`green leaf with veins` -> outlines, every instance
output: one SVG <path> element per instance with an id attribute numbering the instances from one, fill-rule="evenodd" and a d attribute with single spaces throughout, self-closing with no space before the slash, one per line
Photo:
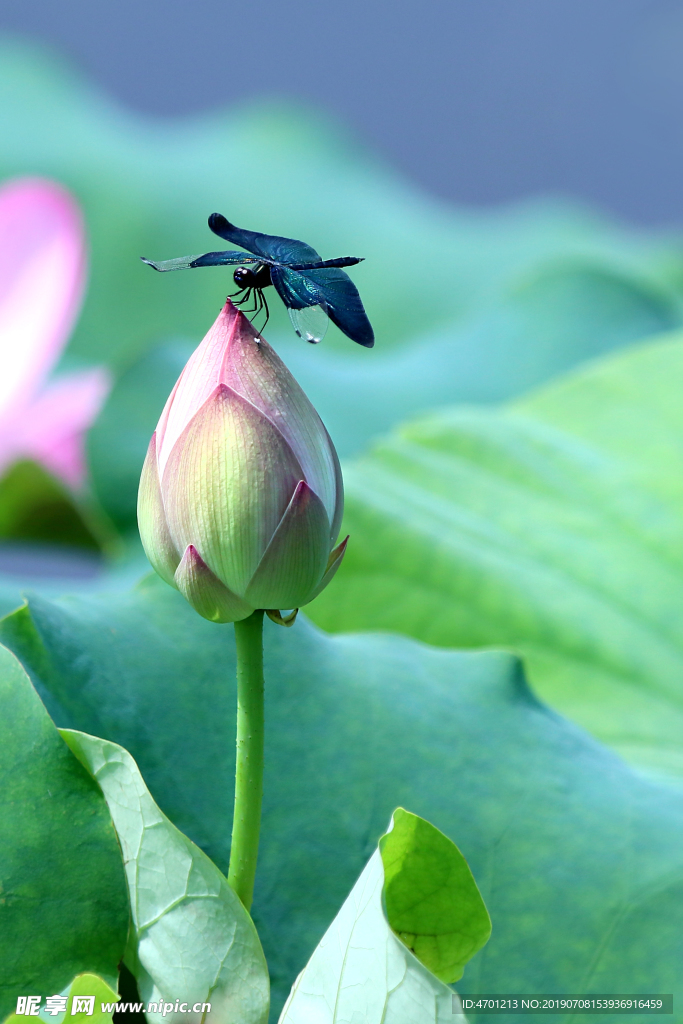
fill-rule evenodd
<path id="1" fill-rule="evenodd" d="M 427 821 L 400 808 L 393 814 L 393 826 L 381 840 L 379 846 L 384 869 L 384 906 L 391 927 L 429 970 L 444 982 L 453 983 L 461 978 L 465 965 L 491 936 L 491 921 L 475 881 L 464 857 L 452 841 Z"/>
<path id="2" fill-rule="evenodd" d="M 3 711 L 0 723 L 0 849 L 0 1020 L 16 1009 L 17 996 L 60 993 L 78 973 L 96 973 L 115 988 L 126 939 L 129 915 L 127 891 L 120 850 L 108 810 L 100 791 L 61 739 L 20 663 L 10 651 L 0 646 L 0 701 Z"/>
<path id="3" fill-rule="evenodd" d="M 531 678 L 543 698 L 639 765 L 656 772 L 683 776 L 683 402 L 683 342 L 676 337 L 609 357 L 509 407 L 498 409 L 449 408 L 405 424 L 376 445 L 369 455 L 345 468 L 346 516 L 343 528 L 353 537 L 334 586 L 308 608 L 315 621 L 328 630 L 393 629 L 434 644 L 459 647 L 508 646 L 524 654 Z"/>
<path id="4" fill-rule="evenodd" d="M 72 730 L 61 730 L 61 736 L 103 790 L 121 843 L 130 895 L 132 926 L 125 962 L 135 976 L 142 1002 L 211 1003 L 211 1020 L 227 1023 L 262 1024 L 268 1017 L 269 987 L 266 963 L 253 922 L 224 877 L 206 855 L 168 820 L 155 804 L 131 755 L 117 744 Z M 204 1013 L 146 1013 L 149 1021 L 177 1020 L 204 1021 Z"/>
<path id="5" fill-rule="evenodd" d="M 463 965 L 489 937 L 491 923 L 465 860 L 451 841 L 424 820 L 400 808 L 395 811 L 388 831 L 295 983 L 280 1019 L 280 1024 L 339 1024 L 357 1020 L 369 1024 L 443 1024 L 466 1019 L 460 1014 L 454 1016 L 457 1001 L 442 975 L 461 977 Z M 447 941 L 439 950 L 431 943 L 413 948 L 414 935 L 396 937 L 397 926 L 407 922 L 421 932 L 425 922 Z M 456 929 L 475 933 L 477 938 L 466 947 L 452 942 Z M 454 954 L 459 962 L 454 973 Z M 481 929 L 482 913 L 487 925 Z"/>
<path id="6" fill-rule="evenodd" d="M 674 992 L 683 1005 L 680 964 L 683 960 L 683 794 L 641 778 L 611 752 L 538 702 L 528 689 L 516 659 L 508 654 L 445 651 L 394 635 L 324 635 L 301 616 L 291 631 L 265 623 L 265 672 L 267 692 L 265 790 L 262 833 L 253 915 L 271 971 L 274 1020 L 292 984 L 357 880 L 396 806 L 406 806 L 459 842 L 495 924 L 490 942 L 468 962 L 460 987 L 465 992 L 508 991 L 547 992 L 647 990 Z M 234 778 L 235 668 L 233 630 L 201 620 L 175 591 L 151 577 L 130 594 L 37 600 L 0 622 L 0 637 L 24 662 L 59 725 L 100 735 L 131 750 L 160 809 L 225 871 L 227 867 Z"/>

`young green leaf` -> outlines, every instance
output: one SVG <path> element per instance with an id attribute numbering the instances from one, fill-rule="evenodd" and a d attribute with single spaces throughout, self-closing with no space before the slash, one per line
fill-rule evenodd
<path id="1" fill-rule="evenodd" d="M 107 1024 L 112 1018 L 111 1004 L 118 1001 L 118 995 L 108 986 L 104 980 L 91 974 L 81 974 L 72 981 L 67 994 L 67 1005 L 69 1024 Z M 89 1005 L 79 1007 L 74 1001 L 78 996 L 95 998 L 91 1013 Z M 63 1024 L 52 1015 L 45 1015 L 46 1022 L 52 1021 L 56 1024 Z"/>
<path id="2" fill-rule="evenodd" d="M 42 1024 L 62 1024 L 66 1021 L 70 1024 L 111 1024 L 114 1004 L 120 999 L 117 993 L 100 977 L 91 973 L 81 973 L 59 993 L 54 994 L 62 997 L 64 1010 L 60 1010 L 55 1001 L 49 1006 L 46 1001 L 47 997 L 43 998 L 38 1016 Z M 25 1024 L 26 1015 L 14 1012 L 7 1017 L 3 1024 Z M 78 997 L 85 997 L 85 1003 L 73 1001 Z"/>
<path id="3" fill-rule="evenodd" d="M 425 821 L 400 808 L 394 812 L 388 831 L 294 985 L 280 1018 L 280 1024 L 344 1024 L 348 1021 L 362 1021 L 366 1024 L 443 1024 L 462 1020 L 457 997 L 430 968 L 435 963 L 441 975 L 454 973 L 454 962 L 470 958 L 453 942 L 454 933 L 463 927 L 478 937 L 467 945 L 471 954 L 487 940 L 491 923 L 463 856 L 445 836 Z M 426 935 L 396 936 L 397 926 L 408 922 L 421 932 L 425 922 L 447 940 L 438 952 L 432 944 L 422 942 Z M 484 937 L 481 928 L 482 910 L 488 927 Z M 467 911 L 456 902 L 461 893 Z M 436 872 L 436 885 L 430 885 L 431 872 Z"/>
<path id="4" fill-rule="evenodd" d="M 399 808 L 393 814 L 392 827 L 380 841 L 379 847 L 384 867 L 384 907 L 391 927 L 424 965 L 441 980 L 448 984 L 459 980 L 468 961 L 490 939 L 491 922 L 483 900 L 467 863 L 461 852 L 450 839 L 424 819 Z"/>
<path id="5" fill-rule="evenodd" d="M 263 1024 L 268 1015 L 269 992 L 267 967 L 253 922 L 222 874 L 199 848 L 175 828 L 155 804 L 131 755 L 119 745 L 75 731 L 61 730 L 63 738 L 100 786 L 109 806 L 122 849 L 130 893 L 132 926 L 125 962 L 136 977 L 143 1002 L 211 1004 L 212 1021 Z M 166 1013 L 160 1004 L 158 1012 L 147 1012 L 149 1021 L 202 1021 L 205 1015 L 200 1005 L 196 1011 Z"/>

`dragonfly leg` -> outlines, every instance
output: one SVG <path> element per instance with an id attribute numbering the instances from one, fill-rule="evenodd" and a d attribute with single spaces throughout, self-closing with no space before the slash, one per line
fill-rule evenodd
<path id="1" fill-rule="evenodd" d="M 259 301 L 258 309 L 252 318 L 252 323 L 254 322 L 259 313 L 263 310 L 265 310 L 265 320 L 259 332 L 262 333 L 269 319 L 269 310 L 266 297 L 263 290 L 259 289 L 258 297 Z"/>
<path id="2" fill-rule="evenodd" d="M 261 289 L 255 289 L 256 295 L 256 308 L 251 319 L 252 324 L 263 307 L 263 293 Z"/>
<path id="3" fill-rule="evenodd" d="M 250 288 L 247 295 L 243 301 L 242 311 L 246 313 L 253 313 L 256 311 L 257 301 L 256 294 L 259 289 Z M 253 297 L 253 304 L 247 308 L 247 304 Z"/>
<path id="4" fill-rule="evenodd" d="M 265 320 L 263 325 L 261 329 L 261 334 L 265 328 L 269 320 L 269 310 L 266 297 L 264 293 L 262 292 L 263 307 L 265 308 Z"/>

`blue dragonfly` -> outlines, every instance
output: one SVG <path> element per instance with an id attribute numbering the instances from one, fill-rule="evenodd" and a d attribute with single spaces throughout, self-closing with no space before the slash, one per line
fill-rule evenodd
<path id="1" fill-rule="evenodd" d="M 143 262 L 162 272 L 209 266 L 237 265 L 232 278 L 239 289 L 229 296 L 239 305 L 254 314 L 253 319 L 264 309 L 268 321 L 269 311 L 264 289 L 272 284 L 286 306 L 294 329 L 299 337 L 314 344 L 322 340 L 330 320 L 354 342 L 369 348 L 374 346 L 374 333 L 363 306 L 357 289 L 343 269 L 361 262 L 363 258 L 349 257 L 323 260 L 312 247 L 298 240 L 239 229 L 220 214 L 214 212 L 208 219 L 209 228 L 217 235 L 248 252 L 220 251 L 157 262 L 142 257 Z"/>

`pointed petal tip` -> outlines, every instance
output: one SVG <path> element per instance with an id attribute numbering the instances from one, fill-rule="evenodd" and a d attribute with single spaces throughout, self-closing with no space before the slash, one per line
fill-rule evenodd
<path id="1" fill-rule="evenodd" d="M 175 584 L 196 612 L 206 619 L 219 623 L 227 623 L 241 620 L 251 614 L 254 609 L 226 587 L 204 561 L 194 545 L 189 543 L 175 573 Z"/>
<path id="2" fill-rule="evenodd" d="M 342 542 L 341 542 L 334 548 L 330 554 L 326 572 L 333 566 L 335 562 L 341 562 L 341 560 L 344 556 L 348 543 L 350 535 L 347 535 Z"/>
<path id="3" fill-rule="evenodd" d="M 289 503 L 272 537 L 246 590 L 245 596 L 249 602 L 264 608 L 292 608 L 308 602 L 308 595 L 317 585 L 325 571 L 329 521 L 321 500 L 302 478 L 296 485 Z"/>
<path id="4" fill-rule="evenodd" d="M 306 481 L 302 478 L 297 484 L 292 495 L 291 502 L 301 510 L 305 510 L 312 501 L 318 498 L 318 497 Z"/>
<path id="5" fill-rule="evenodd" d="M 222 308 L 216 326 L 220 322 L 222 326 L 230 326 L 234 331 L 232 340 L 247 341 L 259 341 L 261 337 L 260 333 L 255 329 L 252 323 L 241 309 L 234 304 L 230 298 L 226 298 L 226 302 Z"/>
<path id="6" fill-rule="evenodd" d="M 330 554 L 324 576 L 319 584 L 308 598 L 306 603 L 309 603 L 317 597 L 326 587 L 330 582 L 336 573 L 343 559 L 349 539 L 349 534 L 346 537 Z"/>

